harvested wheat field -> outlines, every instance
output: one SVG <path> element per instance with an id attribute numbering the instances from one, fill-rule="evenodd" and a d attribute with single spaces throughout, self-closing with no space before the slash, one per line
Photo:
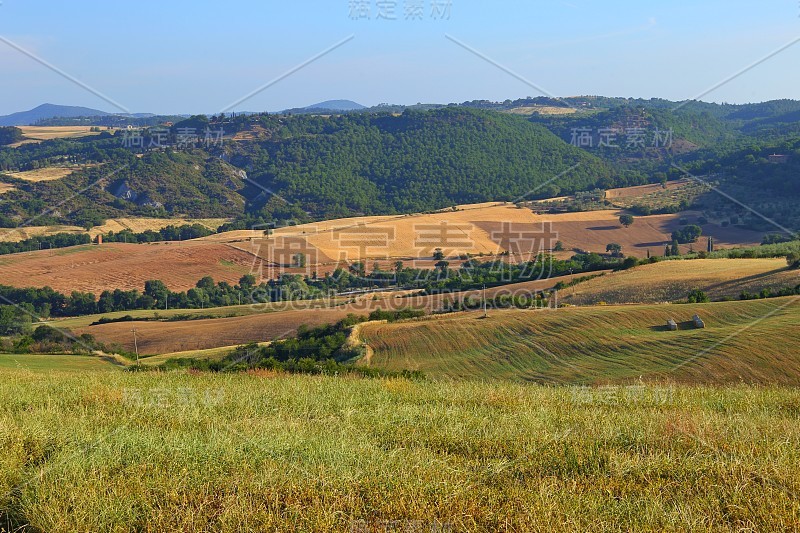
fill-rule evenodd
<path id="1" fill-rule="evenodd" d="M 560 291 L 560 302 L 578 305 L 595 305 L 599 303 L 619 304 L 624 303 L 655 303 L 685 300 L 692 289 L 703 289 L 711 299 L 736 298 L 744 291 L 759 293 L 763 288 L 778 289 L 800 285 L 800 271 L 788 269 L 784 258 L 774 259 L 710 259 L 663 261 L 609 274 Z"/>
<path id="2" fill-rule="evenodd" d="M 69 233 L 76 234 L 87 233 L 93 238 L 100 234 L 105 234 L 111 231 L 118 232 L 127 229 L 135 233 L 139 233 L 149 230 L 157 231 L 171 225 L 176 226 L 198 224 L 202 225 L 210 229 L 215 230 L 229 220 L 224 218 L 197 219 L 183 218 L 118 218 L 106 220 L 106 224 L 95 226 L 87 232 L 84 228 L 77 226 L 64 225 L 42 226 L 29 226 L 17 228 L 0 228 L 0 242 L 16 242 L 39 236 L 47 236 L 59 233 Z M 0 182 L 0 187 L 4 186 Z"/>
<path id="3" fill-rule="evenodd" d="M 24 136 L 28 139 L 40 141 L 65 138 L 75 138 L 89 136 L 98 135 L 102 132 L 95 132 L 91 131 L 92 126 L 18 126 Z M 104 129 L 101 131 L 108 131 Z"/>
<path id="4" fill-rule="evenodd" d="M 6 183 L 0 182 L 0 195 L 11 191 L 15 190 L 15 186 Z"/>
<path id="5" fill-rule="evenodd" d="M 249 273 L 252 265 L 252 256 L 223 244 L 189 241 L 183 242 L 140 244 L 108 243 L 101 245 L 87 245 L 61 249 L 36 251 L 10 255 L 0 256 L 0 279 L 3 284 L 21 287 L 38 287 L 49 286 L 56 290 L 69 293 L 75 290 L 93 292 L 97 295 L 104 290 L 123 289 L 143 289 L 145 281 L 160 279 L 172 290 L 178 291 L 192 288 L 200 278 L 208 275 L 219 281 L 238 282 L 242 275 Z"/>
<path id="6" fill-rule="evenodd" d="M 465 254 L 494 254 L 507 251 L 521 255 L 535 251 L 551 249 L 559 239 L 568 250 L 583 250 L 605 254 L 607 243 L 620 243 L 626 256 L 646 257 L 648 250 L 654 255 L 661 255 L 665 244 L 671 241 L 671 233 L 680 228 L 679 219 L 686 218 L 693 221 L 701 215 L 696 212 L 637 217 L 633 226 L 625 229 L 618 221 L 621 211 L 611 210 L 545 215 L 537 215 L 529 209 L 520 209 L 513 205 L 495 203 L 460 206 L 458 210 L 407 216 L 350 218 L 278 229 L 269 238 L 265 238 L 262 231 L 237 231 L 210 236 L 206 240 L 244 244 L 266 262 L 290 264 L 291 256 L 302 253 L 308 257 L 308 264 L 322 264 L 346 261 L 399 258 L 430 258 L 438 247 L 450 258 Z M 704 235 L 714 237 L 717 248 L 760 244 L 763 234 L 756 232 L 707 224 L 703 227 Z M 689 244 L 681 247 L 689 251 Z"/>
<path id="7" fill-rule="evenodd" d="M 135 233 L 140 233 L 149 230 L 157 231 L 171 225 L 176 226 L 198 224 L 206 227 L 212 230 L 215 230 L 230 219 L 222 218 L 194 219 L 188 218 L 173 218 L 169 219 L 157 218 L 117 218 L 107 220 L 105 224 L 93 227 L 88 233 L 94 237 L 99 234 L 104 234 L 112 231 L 117 232 L 125 230 L 129 230 Z"/>
<path id="8" fill-rule="evenodd" d="M 649 252 L 660 256 L 671 232 L 680 227 L 678 220 L 683 217 L 691 220 L 700 214 L 691 212 L 637 218 L 633 226 L 624 229 L 618 222 L 620 211 L 613 210 L 538 216 L 529 209 L 519 209 L 512 205 L 481 204 L 474 206 L 462 206 L 459 210 L 423 215 L 353 218 L 282 228 L 266 239 L 261 232 L 243 231 L 223 233 L 186 243 L 125 247 L 125 254 L 83 248 L 5 257 L 1 259 L 7 284 L 28 286 L 39 284 L 67 290 L 91 290 L 95 292 L 117 288 L 141 288 L 143 280 L 160 278 L 173 290 L 189 289 L 201 276 L 210 275 L 218 280 L 237 281 L 242 274 L 253 272 L 269 279 L 280 273 L 269 267 L 289 268 L 298 253 L 306 256 L 306 268 L 288 271 L 309 274 L 330 272 L 344 261 L 383 259 L 385 267 L 396 259 L 407 261 L 423 260 L 421 267 L 431 267 L 433 252 L 439 247 L 451 259 L 463 254 L 489 254 L 510 251 L 511 257 L 523 259 L 539 249 L 549 250 L 559 239 L 569 251 L 582 250 L 604 253 L 608 242 L 620 243 L 626 255 L 642 257 Z M 706 225 L 703 233 L 713 236 L 718 248 L 759 243 L 763 234 L 738 229 Z M 94 230 L 98 232 L 130 227 L 136 231 L 180 223 L 177 219 L 121 219 Z M 0 230 L 0 239 L 17 240 L 35 230 L 27 228 L 18 230 Z M 77 266 L 85 270 L 84 274 L 64 271 Z M 116 245 L 109 244 L 112 250 L 120 251 Z"/>
<path id="9" fill-rule="evenodd" d="M 485 320 L 476 312 L 443 315 L 423 320 L 394 323 L 369 323 L 360 328 L 360 337 L 372 350 L 370 364 L 378 368 L 419 370 L 432 377 L 463 379 L 507 379 L 556 384 L 587 384 L 634 383 L 641 379 L 696 383 L 762 383 L 800 386 L 800 296 L 776 299 L 688 305 L 626 306 L 533 310 L 493 310 Z M 690 318 L 697 312 L 705 321 L 706 329 L 693 329 Z M 681 325 L 679 331 L 670 331 L 664 325 L 671 317 Z"/>

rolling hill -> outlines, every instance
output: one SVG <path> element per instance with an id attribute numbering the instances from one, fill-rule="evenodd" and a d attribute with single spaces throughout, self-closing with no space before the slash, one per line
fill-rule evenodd
<path id="1" fill-rule="evenodd" d="M 770 259 L 712 259 L 685 261 L 663 261 L 609 274 L 600 279 L 594 279 L 559 291 L 560 302 L 575 305 L 583 305 L 641 303 L 661 303 L 685 300 L 692 289 L 701 289 L 713 300 L 728 298 L 738 299 L 741 293 L 745 291 L 756 294 L 766 288 L 774 290 L 800 285 L 800 271 L 788 269 L 784 258 Z"/>
<path id="2" fill-rule="evenodd" d="M 370 346 L 372 354 L 367 363 L 377 368 L 419 370 L 434 378 L 487 380 L 504 379 L 553 384 L 585 384 L 634 383 L 641 379 L 691 383 L 771 383 L 797 386 L 800 382 L 800 354 L 789 348 L 800 343 L 800 296 L 744 302 L 725 302 L 701 305 L 596 307 L 553 310 L 522 310 L 492 311 L 488 319 L 480 319 L 481 313 L 463 313 L 400 323 L 363 325 L 359 337 Z M 690 326 L 690 319 L 696 312 L 706 321 L 706 329 L 698 330 Z M 682 324 L 679 331 L 670 331 L 664 326 L 670 317 Z"/>
<path id="3" fill-rule="evenodd" d="M 242 131 L 258 133 L 252 139 L 226 142 L 224 146 L 199 146 L 191 150 L 180 150 L 173 143 L 169 149 L 144 149 L 140 157 L 123 147 L 124 131 L 104 132 L 95 138 L 55 141 L 0 151 L 0 169 L 15 172 L 66 159 L 85 164 L 103 163 L 101 169 L 73 175 L 57 182 L 36 184 L 13 182 L 16 190 L 3 196 L 6 201 L 0 205 L 0 224 L 12 227 L 17 216 L 26 219 L 40 213 L 39 202 L 56 204 L 65 197 L 65 188 L 80 190 L 99 181 L 88 196 L 67 195 L 70 204 L 50 215 L 53 224 L 87 224 L 104 217 L 147 216 L 242 217 L 241 228 L 260 222 L 297 222 L 357 215 L 383 215 L 434 210 L 458 204 L 548 196 L 596 187 L 601 181 L 615 183 L 610 169 L 596 157 L 562 142 L 546 129 L 518 117 L 466 109 L 444 109 L 427 112 L 340 115 L 335 117 L 258 115 L 229 118 L 220 123 L 200 122 L 223 130 L 232 138 Z M 165 142 L 177 143 L 177 129 L 169 134 Z"/>

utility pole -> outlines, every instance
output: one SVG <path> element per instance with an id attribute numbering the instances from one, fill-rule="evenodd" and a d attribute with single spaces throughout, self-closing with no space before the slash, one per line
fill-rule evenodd
<path id="1" fill-rule="evenodd" d="M 136 333 L 137 333 L 135 328 L 132 329 L 132 330 L 134 337 L 136 360 L 137 366 L 140 366 L 139 357 L 138 346 L 137 337 Z"/>

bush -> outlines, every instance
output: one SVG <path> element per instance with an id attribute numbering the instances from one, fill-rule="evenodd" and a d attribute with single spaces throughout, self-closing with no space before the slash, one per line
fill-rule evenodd
<path id="1" fill-rule="evenodd" d="M 707 303 L 711 301 L 704 291 L 697 289 L 693 289 L 689 294 L 687 301 L 689 303 Z"/>

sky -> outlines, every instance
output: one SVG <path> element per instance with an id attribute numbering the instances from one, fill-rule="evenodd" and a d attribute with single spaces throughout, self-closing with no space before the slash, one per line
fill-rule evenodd
<path id="1" fill-rule="evenodd" d="M 800 1 L 674 0 L 667 2 L 623 0 L 518 1 L 514 0 L 230 0 L 226 1 L 144 0 L 125 2 L 102 0 L 1 0 L 0 9 L 0 115 L 28 109 L 43 103 L 86 106 L 111 112 L 127 111 L 166 114 L 214 113 L 225 110 L 276 111 L 332 99 L 350 99 L 365 105 L 463 102 L 476 99 L 501 100 L 543 95 L 559 96 L 596 95 L 686 100 L 699 97 L 706 101 L 741 103 L 800 97 Z"/>

